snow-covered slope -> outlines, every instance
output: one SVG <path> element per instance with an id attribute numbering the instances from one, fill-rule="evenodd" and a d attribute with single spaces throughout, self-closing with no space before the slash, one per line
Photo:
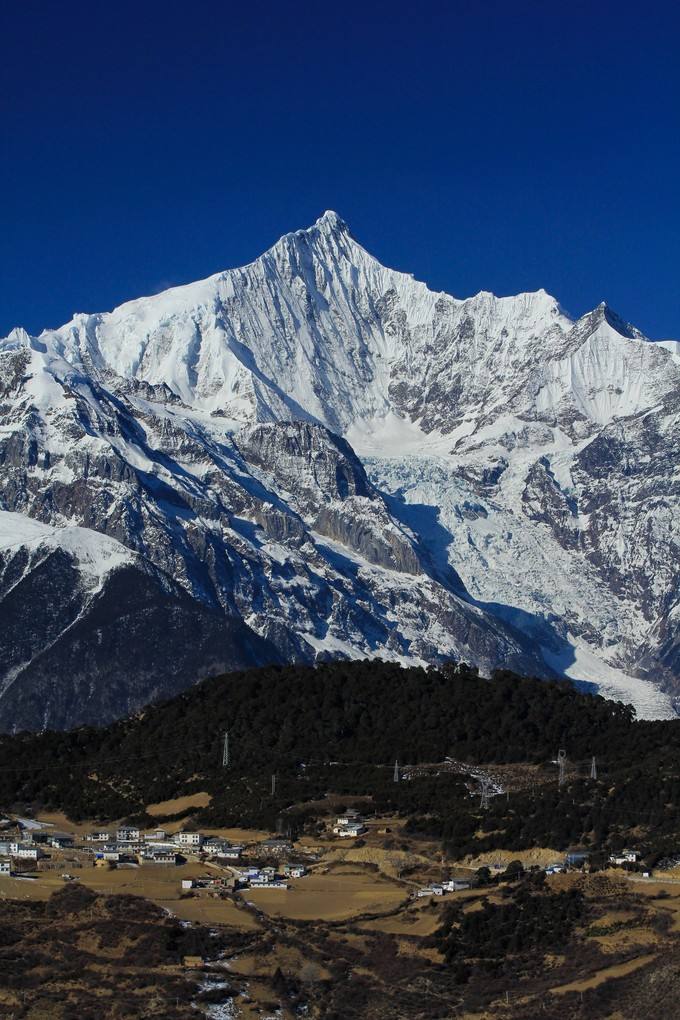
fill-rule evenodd
<path id="1" fill-rule="evenodd" d="M 430 662 L 453 656 L 542 673 L 563 672 L 634 700 L 643 715 L 671 711 L 659 684 L 674 694 L 680 675 L 670 635 L 677 632 L 677 472 L 680 363 L 674 342 L 652 343 L 603 305 L 574 322 L 545 291 L 501 299 L 484 292 L 465 300 L 433 292 L 410 276 L 383 267 L 356 242 L 336 213 L 325 213 L 312 228 L 286 235 L 255 263 L 97 315 L 77 315 L 68 325 L 33 338 L 17 329 L 0 344 L 0 502 L 8 543 L 26 555 L 49 540 L 30 531 L 39 521 L 87 587 L 98 570 L 102 588 L 123 571 L 151 571 L 154 585 L 175 585 L 190 604 L 250 634 L 240 662 L 333 655 L 378 655 Z M 29 685 L 26 660 L 13 656 L 4 668 L 15 692 Z M 88 708 L 71 706 L 60 722 L 97 714 L 95 683 Z M 121 690 L 141 691 L 127 665 L 117 680 Z M 121 553 L 99 544 L 106 535 Z M 136 701 L 121 694 L 121 711 Z"/>

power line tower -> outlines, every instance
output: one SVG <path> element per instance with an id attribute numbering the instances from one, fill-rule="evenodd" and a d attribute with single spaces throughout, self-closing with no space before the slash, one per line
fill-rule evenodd
<path id="1" fill-rule="evenodd" d="M 228 731 L 225 731 L 223 741 L 222 766 L 226 768 L 230 764 L 229 741 L 229 736 Z"/>
<path id="2" fill-rule="evenodd" d="M 271 780 L 271 797 L 275 796 L 276 788 L 276 775 L 272 773 Z"/>
<path id="3" fill-rule="evenodd" d="M 565 749 L 559 749 L 557 759 L 559 770 L 558 783 L 558 787 L 562 787 L 566 781 L 566 770 L 567 754 Z"/>
<path id="4" fill-rule="evenodd" d="M 397 784 L 400 780 L 400 776 L 398 760 L 397 758 L 394 765 L 393 780 Z"/>
<path id="5" fill-rule="evenodd" d="M 591 780 L 597 780 L 597 767 L 596 758 L 597 757 L 593 756 L 591 762 L 590 776 Z"/>
<path id="6" fill-rule="evenodd" d="M 487 779 L 483 779 L 480 795 L 480 810 L 484 811 L 489 808 L 489 801 L 491 790 L 491 782 Z"/>

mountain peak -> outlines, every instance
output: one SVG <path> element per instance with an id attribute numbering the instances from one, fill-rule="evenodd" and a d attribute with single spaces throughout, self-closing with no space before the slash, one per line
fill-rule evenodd
<path id="1" fill-rule="evenodd" d="M 314 228 L 321 230 L 333 232 L 348 232 L 348 227 L 344 220 L 333 210 L 326 210 L 317 220 L 314 225 Z"/>
<path id="2" fill-rule="evenodd" d="M 611 308 L 606 301 L 601 301 L 591 313 L 583 318 L 589 318 L 593 327 L 595 327 L 603 322 L 607 323 L 611 328 L 627 339 L 644 339 L 644 335 L 635 327 L 623 319 Z"/>

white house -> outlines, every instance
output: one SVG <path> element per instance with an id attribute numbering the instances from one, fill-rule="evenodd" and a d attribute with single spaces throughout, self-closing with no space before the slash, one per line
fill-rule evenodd
<path id="1" fill-rule="evenodd" d="M 152 855 L 161 852 L 176 852 L 178 846 L 173 842 L 153 842 L 149 841 L 142 845 L 141 852 L 145 855 Z"/>
<path id="2" fill-rule="evenodd" d="M 158 851 L 153 854 L 151 858 L 151 863 L 166 865 L 177 865 L 180 859 L 176 852 Z"/>
<path id="3" fill-rule="evenodd" d="M 112 839 L 112 835 L 111 831 L 99 830 L 90 833 L 86 836 L 86 840 L 90 842 L 95 842 L 108 843 Z"/>
<path id="4" fill-rule="evenodd" d="M 609 862 L 616 865 L 622 865 L 628 863 L 635 863 L 639 860 L 640 855 L 637 851 L 629 849 L 624 849 L 618 854 L 611 854 L 609 857 Z"/>
<path id="5" fill-rule="evenodd" d="M 346 825 L 361 823 L 361 818 L 358 812 L 354 809 L 349 808 L 343 814 L 337 817 L 336 825 Z"/>
<path id="6" fill-rule="evenodd" d="M 131 843 L 137 843 L 140 839 L 141 833 L 139 828 L 133 827 L 120 827 L 116 833 L 116 839 L 118 842 Z"/>
<path id="7" fill-rule="evenodd" d="M 19 859 L 32 860 L 36 861 L 42 857 L 43 853 L 40 847 L 32 844 L 18 843 L 12 843 L 10 849 L 10 856 L 15 857 Z"/>
<path id="8" fill-rule="evenodd" d="M 304 865 L 300 864 L 285 864 L 282 869 L 283 874 L 291 878 L 300 878 L 305 876 L 306 872 Z"/>
<path id="9" fill-rule="evenodd" d="M 183 847 L 198 849 L 201 845 L 203 840 L 202 834 L 198 832 L 186 831 L 181 831 L 176 834 L 176 839 L 178 844 Z"/>
<path id="10" fill-rule="evenodd" d="M 119 851 L 105 848 L 101 851 L 96 853 L 96 857 L 107 861 L 117 862 L 121 859 L 121 854 Z"/>
<path id="11" fill-rule="evenodd" d="M 340 824 L 336 824 L 333 828 L 334 834 L 343 837 L 355 838 L 366 832 L 367 830 L 366 826 L 360 821 L 358 822 L 353 822 Z"/>

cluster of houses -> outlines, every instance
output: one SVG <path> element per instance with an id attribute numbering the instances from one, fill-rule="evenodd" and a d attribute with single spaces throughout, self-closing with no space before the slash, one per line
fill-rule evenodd
<path id="1" fill-rule="evenodd" d="M 146 832 L 134 827 L 122 827 L 114 832 L 98 831 L 90 833 L 85 840 L 92 845 L 95 860 L 116 864 L 127 863 L 173 865 L 181 864 L 185 859 L 184 854 L 189 853 L 227 861 L 239 860 L 244 847 L 232 844 L 227 840 L 215 837 L 206 837 L 198 831 L 184 830 L 171 834 L 162 829 Z"/>
<path id="2" fill-rule="evenodd" d="M 348 809 L 345 813 L 337 817 L 336 821 L 333 826 L 332 830 L 335 835 L 346 838 L 356 838 L 367 832 L 367 828 L 359 814 L 355 809 Z"/>
<path id="3" fill-rule="evenodd" d="M 10 833 L 6 831 L 0 834 L 0 875 L 14 875 L 37 869 L 40 862 L 48 858 L 50 849 L 64 850 L 74 847 L 74 839 L 71 835 L 54 831 L 37 829 L 27 830 L 18 828 Z"/>
<path id="4" fill-rule="evenodd" d="M 217 837 L 206 837 L 198 831 L 181 831 L 171 835 L 161 828 L 148 833 L 131 826 L 122 826 L 115 830 L 95 830 L 79 841 L 71 834 L 57 832 L 50 828 L 16 829 L 16 835 L 0 831 L 0 875 L 13 875 L 40 868 L 49 856 L 49 849 L 66 850 L 73 849 L 92 855 L 95 864 L 110 866 L 133 866 L 143 864 L 177 865 L 184 862 L 186 852 L 219 862 L 239 861 L 244 848 Z"/>
<path id="5" fill-rule="evenodd" d="M 208 875 L 201 877 L 181 879 L 181 888 L 183 892 L 204 891 L 219 895 L 221 891 L 226 890 L 235 891 L 246 888 L 262 888 L 287 889 L 289 880 L 304 877 L 307 873 L 306 867 L 302 864 L 294 863 L 287 863 L 277 868 L 272 866 L 239 868 L 232 868 L 230 877 Z"/>

